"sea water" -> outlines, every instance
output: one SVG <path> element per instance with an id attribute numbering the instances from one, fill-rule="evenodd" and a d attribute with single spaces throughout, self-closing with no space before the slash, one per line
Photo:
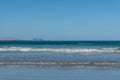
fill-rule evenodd
<path id="1" fill-rule="evenodd" d="M 120 67 L 120 41 L 0 41 L 0 65 L 29 65 L 43 65 L 64 66 L 79 66 L 96 67 Z"/>
<path id="2" fill-rule="evenodd" d="M 0 41 L 0 80 L 120 80 L 120 41 Z"/>

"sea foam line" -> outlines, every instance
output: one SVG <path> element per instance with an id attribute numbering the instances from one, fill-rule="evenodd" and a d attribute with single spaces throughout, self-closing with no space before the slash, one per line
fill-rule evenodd
<path id="1" fill-rule="evenodd" d="M 0 62 L 0 65 L 29 65 L 42 66 L 75 66 L 88 67 L 103 67 L 101 68 L 106 67 L 106 68 L 113 67 L 120 68 L 120 62 L 63 62 L 59 61 L 61 62 Z"/>
<path id="2" fill-rule="evenodd" d="M 88 49 L 90 48 L 36 48 L 22 47 L 2 47 L 1 49 L 0 47 L 0 51 L 14 51 L 27 52 L 59 52 L 72 53 L 95 53 L 93 52 L 97 53 L 95 52 L 100 53 L 104 53 L 102 52 L 109 53 L 120 53 L 120 49 L 118 48 L 102 48 L 98 49 L 92 48 Z"/>

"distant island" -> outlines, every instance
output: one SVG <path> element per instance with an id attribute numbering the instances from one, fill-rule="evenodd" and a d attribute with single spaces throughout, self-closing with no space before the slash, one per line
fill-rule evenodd
<path id="1" fill-rule="evenodd" d="M 40 38 L 33 38 L 33 41 L 44 41 L 44 39 Z"/>

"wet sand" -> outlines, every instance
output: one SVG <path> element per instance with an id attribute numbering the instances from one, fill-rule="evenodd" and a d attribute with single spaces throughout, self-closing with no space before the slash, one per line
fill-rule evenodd
<path id="1" fill-rule="evenodd" d="M 74 67 L 65 67 L 61 66 L 57 67 L 58 66 L 47 67 L 49 66 L 45 67 L 45 66 L 40 67 L 39 65 L 39 67 L 35 66 L 26 66 L 10 65 L 12 66 L 8 65 L 6 66 L 2 65 L 4 66 L 0 66 L 0 80 L 120 80 L 120 68 L 90 68 Z"/>

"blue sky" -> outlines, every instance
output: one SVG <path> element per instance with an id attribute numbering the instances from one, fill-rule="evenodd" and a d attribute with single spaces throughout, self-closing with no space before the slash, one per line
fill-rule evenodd
<path id="1" fill-rule="evenodd" d="M 20 39 L 25 39 L 42 38 L 48 40 L 120 40 L 120 0 L 0 0 L 0 37 L 14 37 Z"/>

